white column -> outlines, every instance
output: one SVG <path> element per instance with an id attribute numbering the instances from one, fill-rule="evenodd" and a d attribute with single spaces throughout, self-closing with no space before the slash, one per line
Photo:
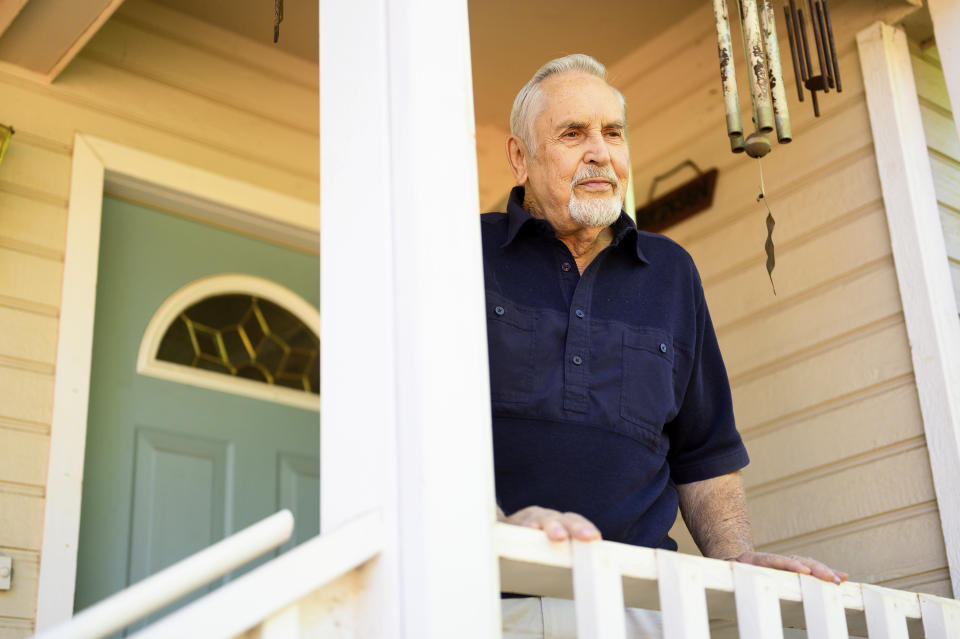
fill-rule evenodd
<path id="1" fill-rule="evenodd" d="M 408 0 L 389 3 L 393 226 L 400 466 L 399 470 L 405 627 L 409 639 L 500 637 L 499 581 L 493 539 L 495 516 L 492 445 L 472 85 L 467 0 Z"/>
<path id="2" fill-rule="evenodd" d="M 370 509 L 382 508 L 387 538 L 367 595 L 376 615 L 363 636 L 424 638 L 499 636 L 498 579 L 493 544 L 494 497 L 470 59 L 466 0 L 368 0 L 353 2 L 322 0 L 320 14 L 322 273 L 322 346 L 321 527 L 325 532 Z"/>
<path id="3" fill-rule="evenodd" d="M 933 24 L 935 38 L 946 83 L 955 122 L 960 122 L 960 74 L 960 0 L 926 0 Z M 954 128 L 960 137 L 960 127 Z"/>
<path id="4" fill-rule="evenodd" d="M 356 610 L 365 620 L 357 632 L 358 639 L 401 637 L 399 599 L 399 535 L 397 525 L 396 467 L 396 396 L 392 242 L 386 6 L 383 0 L 349 2 L 322 0 L 319 11 L 321 183 L 321 533 L 327 535 L 363 513 L 380 509 L 384 522 L 383 551 L 371 568 L 369 581 Z"/>
<path id="5" fill-rule="evenodd" d="M 960 371 L 960 330 L 941 225 L 906 37 L 903 31 L 878 22 L 860 32 L 857 39 L 885 207 L 931 465 L 954 594 L 960 597 L 960 473 Z"/>

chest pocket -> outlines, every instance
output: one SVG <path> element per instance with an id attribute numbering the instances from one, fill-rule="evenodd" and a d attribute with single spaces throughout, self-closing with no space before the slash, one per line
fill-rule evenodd
<path id="1" fill-rule="evenodd" d="M 536 311 L 517 306 L 500 295 L 488 291 L 486 295 L 487 331 L 489 354 L 491 397 L 494 403 L 522 403 L 530 401 L 534 386 L 535 331 L 537 318 Z"/>
<path id="2" fill-rule="evenodd" d="M 674 362 L 675 356 L 672 340 L 666 332 L 652 328 L 627 329 L 623 337 L 620 412 L 622 418 L 632 423 L 660 433 L 664 424 L 675 416 Z"/>

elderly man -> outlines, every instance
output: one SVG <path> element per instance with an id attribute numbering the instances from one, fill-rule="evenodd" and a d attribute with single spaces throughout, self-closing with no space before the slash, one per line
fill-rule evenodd
<path id="1" fill-rule="evenodd" d="M 814 560 L 755 552 L 739 470 L 749 462 L 735 425 L 729 386 L 696 268 L 683 248 L 663 236 L 640 232 L 622 209 L 629 168 L 624 99 L 605 81 L 605 67 L 587 55 L 573 55 L 547 62 L 521 90 L 514 103 L 506 152 L 518 186 L 511 192 L 506 213 L 484 214 L 482 226 L 493 414 L 496 487 L 501 521 L 545 530 L 550 539 L 605 539 L 656 548 L 677 549 L 669 534 L 678 508 L 703 555 L 806 573 L 838 583 L 847 577 Z M 505 599 L 503 612 L 508 636 L 567 637 L 574 631 L 569 603 L 535 599 Z M 630 616 L 635 636 L 657 635 L 656 620 Z"/>

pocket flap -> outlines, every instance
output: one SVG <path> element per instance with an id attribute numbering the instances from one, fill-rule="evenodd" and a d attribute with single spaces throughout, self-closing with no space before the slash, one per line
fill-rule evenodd
<path id="1" fill-rule="evenodd" d="M 623 339 L 623 343 L 625 347 L 638 349 L 646 351 L 667 359 L 668 361 L 673 362 L 674 358 L 674 347 L 671 339 L 668 333 L 659 329 L 643 327 L 643 328 L 628 329 L 624 334 Z"/>
<path id="2" fill-rule="evenodd" d="M 537 314 L 535 310 L 525 308 L 514 303 L 502 296 L 488 291 L 486 295 L 487 316 L 488 320 L 494 320 L 508 324 L 518 329 L 526 331 L 534 331 L 536 326 Z"/>

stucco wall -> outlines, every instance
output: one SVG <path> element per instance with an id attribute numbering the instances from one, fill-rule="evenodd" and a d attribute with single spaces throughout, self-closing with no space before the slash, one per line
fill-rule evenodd
<path id="1" fill-rule="evenodd" d="M 17 131 L 0 168 L 0 349 L 0 552 L 14 558 L 14 589 L 0 593 L 0 638 L 28 636 L 33 628 L 42 527 L 67 208 L 74 132 L 88 133 L 310 201 L 318 201 L 317 67 L 142 0 L 128 0 L 52 85 L 39 84 L 18 75 L 14 68 L 0 68 L 0 122 L 13 125 Z"/>

